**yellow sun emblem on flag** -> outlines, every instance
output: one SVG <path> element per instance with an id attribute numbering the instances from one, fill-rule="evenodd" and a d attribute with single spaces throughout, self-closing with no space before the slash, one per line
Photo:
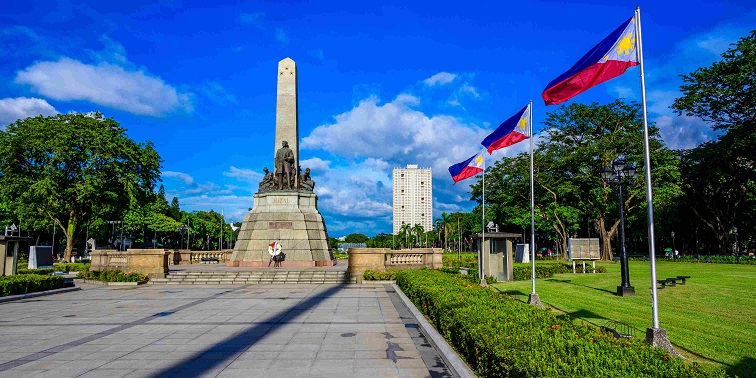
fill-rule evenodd
<path id="1" fill-rule="evenodd" d="M 518 123 L 518 127 L 522 130 L 526 130 L 528 123 L 527 117 L 522 117 L 519 121 Z"/>
<path id="2" fill-rule="evenodd" d="M 475 160 L 477 166 L 478 164 L 478 166 L 482 165 L 483 158 L 482 156 L 478 156 Z"/>
<path id="3" fill-rule="evenodd" d="M 617 54 L 622 55 L 630 54 L 635 47 L 636 40 L 632 32 L 627 33 L 620 41 L 617 46 Z"/>

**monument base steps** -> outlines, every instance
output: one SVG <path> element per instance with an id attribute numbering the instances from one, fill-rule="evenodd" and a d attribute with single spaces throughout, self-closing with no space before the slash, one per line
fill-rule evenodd
<path id="1" fill-rule="evenodd" d="M 237 272 L 172 272 L 164 278 L 151 279 L 148 284 L 155 285 L 221 285 L 276 284 L 341 284 L 356 283 L 356 279 L 346 272 L 332 271 L 298 271 L 273 270 L 269 271 Z"/>

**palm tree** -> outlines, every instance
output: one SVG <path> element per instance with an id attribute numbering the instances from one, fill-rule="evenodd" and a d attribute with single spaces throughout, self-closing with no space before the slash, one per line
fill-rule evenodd
<path id="1" fill-rule="evenodd" d="M 404 234 L 405 238 L 405 247 L 408 242 L 407 240 L 409 232 L 411 232 L 412 228 L 410 225 L 403 222 L 401 226 L 400 227 L 400 233 Z"/>
<path id="2" fill-rule="evenodd" d="M 417 244 L 419 245 L 421 237 L 424 232 L 424 227 L 420 224 L 415 224 L 413 228 L 412 226 L 412 230 L 416 236 Z"/>
<path id="3" fill-rule="evenodd" d="M 444 250 L 448 250 L 448 234 L 450 230 L 451 224 L 451 216 L 445 212 L 442 212 L 441 217 L 442 217 L 442 221 L 444 233 Z"/>

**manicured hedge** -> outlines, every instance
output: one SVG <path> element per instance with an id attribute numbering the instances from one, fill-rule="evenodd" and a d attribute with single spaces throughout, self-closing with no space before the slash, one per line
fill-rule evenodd
<path id="1" fill-rule="evenodd" d="M 370 270 L 366 270 L 363 275 L 364 280 L 392 281 L 396 279 L 396 271 L 392 270 L 381 272 Z"/>
<path id="2" fill-rule="evenodd" d="M 84 269 L 88 269 L 92 264 L 78 263 L 57 263 L 53 265 L 55 271 L 70 272 L 76 272 L 80 271 Z"/>
<path id="3" fill-rule="evenodd" d="M 134 273 L 125 273 L 119 270 L 99 271 L 90 271 L 88 267 L 78 271 L 77 278 L 99 281 L 110 282 L 138 282 L 147 280 L 147 278 L 144 274 Z"/>
<path id="4" fill-rule="evenodd" d="M 416 306 L 469 364 L 480 377 L 702 377 L 706 375 L 697 364 L 685 364 L 680 358 L 672 358 L 666 350 L 649 346 L 642 340 L 616 339 L 592 326 L 577 324 L 558 318 L 549 311 L 531 306 L 464 280 L 459 276 L 429 270 L 397 272 L 397 284 Z M 710 374 L 725 374 L 718 371 Z"/>
<path id="5" fill-rule="evenodd" d="M 53 273 L 54 269 L 50 268 L 29 269 L 25 268 L 18 268 L 17 270 L 17 274 L 22 275 L 32 274 L 41 275 L 49 275 Z"/>
<path id="6" fill-rule="evenodd" d="M 477 271 L 478 267 L 477 256 L 468 254 L 463 254 L 461 260 L 457 259 L 457 255 L 442 255 L 442 262 L 444 267 L 449 267 L 453 268 L 466 267 L 471 269 Z"/>
<path id="7" fill-rule="evenodd" d="M 536 263 L 536 278 L 547 278 L 552 277 L 556 274 L 572 273 L 572 265 L 564 263 L 548 263 L 542 264 Z M 531 264 L 515 264 L 513 268 L 514 281 L 526 281 L 531 279 L 532 269 Z M 596 273 L 606 273 L 606 268 L 600 266 L 596 268 Z M 582 273 L 583 271 L 582 264 L 576 266 L 576 273 Z M 592 267 L 587 264 L 586 269 L 588 272 L 592 272 Z"/>
<path id="8" fill-rule="evenodd" d="M 59 276 L 46 276 L 34 274 L 22 275 L 6 276 L 0 277 L 0 296 L 4 296 L 24 294 L 61 288 L 64 288 L 64 278 Z"/>
<path id="9" fill-rule="evenodd" d="M 749 256 L 741 256 L 737 257 L 730 255 L 725 256 L 721 255 L 700 255 L 700 259 L 693 256 L 681 256 L 675 259 L 657 255 L 656 258 L 657 261 L 680 262 L 706 263 L 729 264 L 737 264 L 756 265 L 756 258 Z M 647 256 L 642 258 L 630 258 L 630 261 L 648 261 Z"/>

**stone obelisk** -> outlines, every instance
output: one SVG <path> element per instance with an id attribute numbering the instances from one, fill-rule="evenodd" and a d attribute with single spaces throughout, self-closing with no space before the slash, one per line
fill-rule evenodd
<path id="1" fill-rule="evenodd" d="M 299 160 L 298 149 L 298 117 L 297 82 L 297 72 L 295 62 L 290 58 L 285 58 L 278 63 L 278 78 L 277 91 L 276 114 L 276 128 L 274 152 L 281 147 L 283 141 L 288 141 L 290 149 L 293 151 L 295 161 L 298 165 Z"/>
<path id="2" fill-rule="evenodd" d="M 315 183 L 310 177 L 308 168 L 299 178 L 298 132 L 297 74 L 295 62 L 288 57 L 278 63 L 277 107 L 276 112 L 276 130 L 274 156 L 276 173 L 267 172 L 254 196 L 253 208 L 244 218 L 232 255 L 227 265 L 258 267 L 270 266 L 270 253 L 274 251 L 272 246 L 279 245 L 286 256 L 280 266 L 288 267 L 327 266 L 335 263 L 328 249 L 328 238 L 324 220 L 317 208 L 317 197 L 313 192 Z M 286 152 L 287 147 L 294 156 L 293 162 L 284 163 L 287 153 L 282 153 L 279 161 L 277 151 Z M 295 175 L 291 183 L 286 180 L 280 181 L 287 176 L 281 174 L 281 166 Z M 288 147 L 283 146 L 284 141 L 288 143 Z"/>

